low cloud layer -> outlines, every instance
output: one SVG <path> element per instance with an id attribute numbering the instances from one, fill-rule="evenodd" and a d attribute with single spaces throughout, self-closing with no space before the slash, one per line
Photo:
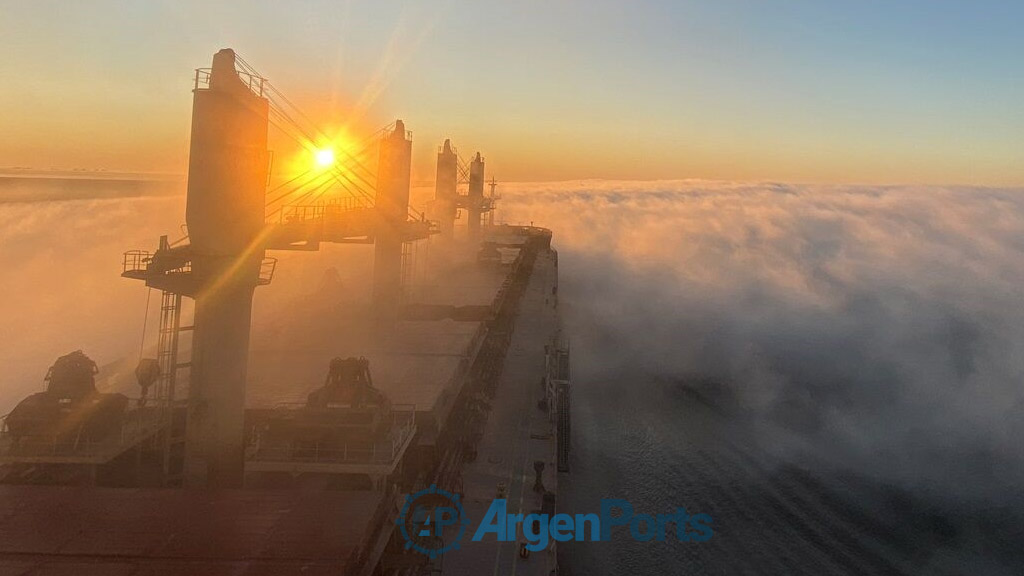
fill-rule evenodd
<path id="1" fill-rule="evenodd" d="M 1024 425 L 1024 190 L 827 186 L 682 181 L 650 183 L 594 182 L 506 186 L 503 204 L 509 222 L 533 222 L 556 229 L 578 374 L 617 374 L 625 387 L 647 375 L 691 387 L 725 408 L 760 425 L 789 432 L 800 450 L 908 487 L 929 489 L 956 497 L 1010 495 L 1024 478 L 1024 457 L 1018 446 Z"/>
<path id="2" fill-rule="evenodd" d="M 573 339 L 577 375 L 617 375 L 628 388 L 643 374 L 689 387 L 751 422 L 787 432 L 799 449 L 904 485 L 931 488 L 958 496 L 1005 495 L 1024 479 L 1024 459 L 1017 443 L 1024 434 L 1024 289 L 1024 190 L 850 187 L 686 181 L 649 183 L 587 182 L 504 185 L 501 217 L 510 222 L 534 223 L 554 229 L 561 265 L 562 294 Z M 146 291 L 135 283 L 118 278 L 122 250 L 154 246 L 159 233 L 175 234 L 183 213 L 183 198 L 172 196 L 19 203 L 0 205 L 0 315 L 4 320 L 0 351 L 0 405 L 6 408 L 40 385 L 46 369 L 58 355 L 81 347 L 102 363 L 138 353 Z M 340 250 L 283 259 L 274 284 L 257 295 L 258 314 L 273 315 L 296 295 L 313 291 L 327 268 L 338 265 Z"/>

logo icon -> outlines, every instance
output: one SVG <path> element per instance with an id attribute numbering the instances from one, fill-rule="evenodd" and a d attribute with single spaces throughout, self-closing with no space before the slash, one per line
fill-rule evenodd
<path id="1" fill-rule="evenodd" d="M 457 549 L 466 531 L 469 522 L 458 496 L 431 485 L 430 487 L 408 496 L 396 522 L 405 541 L 405 549 L 412 549 L 434 558 L 452 549 Z M 455 528 L 454 536 L 449 532 L 450 539 L 446 541 L 444 537 L 445 528 Z"/>

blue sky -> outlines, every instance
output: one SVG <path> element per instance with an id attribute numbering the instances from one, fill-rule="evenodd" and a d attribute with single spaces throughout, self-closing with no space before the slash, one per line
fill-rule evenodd
<path id="1" fill-rule="evenodd" d="M 860 182 L 1023 184 L 1024 132 L 1023 2 L 859 1 L 855 2 L 721 0 L 713 2 L 454 1 L 424 2 L 367 1 L 255 2 L 239 5 L 199 2 L 5 2 L 0 9 L 0 73 L 9 88 L 0 94 L 0 165 L 43 165 L 175 170 L 182 165 L 187 139 L 191 68 L 206 66 L 215 49 L 232 46 L 305 109 L 325 123 L 350 123 L 354 132 L 370 130 L 403 116 L 417 138 L 417 170 L 428 173 L 430 152 L 439 140 L 449 135 L 465 148 L 482 149 L 507 179 L 695 177 Z"/>

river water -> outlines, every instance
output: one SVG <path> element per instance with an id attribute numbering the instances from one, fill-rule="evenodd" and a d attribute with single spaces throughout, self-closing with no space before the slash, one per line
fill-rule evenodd
<path id="1" fill-rule="evenodd" d="M 589 371 L 579 359 L 587 351 L 576 345 L 572 472 L 561 480 L 562 509 L 571 513 L 598 512 L 601 498 L 622 498 L 631 502 L 637 513 L 669 513 L 682 506 L 690 513 L 707 513 L 713 518 L 714 536 L 706 543 L 677 542 L 669 535 L 666 542 L 635 542 L 624 529 L 616 529 L 611 542 L 562 544 L 562 560 L 571 575 L 595 574 L 1021 574 L 1024 558 L 1018 545 L 1023 518 L 1020 502 L 984 507 L 956 503 L 931 493 L 915 493 L 827 463 L 803 459 L 788 462 L 775 456 L 769 435 L 745 425 L 741 415 L 725 413 L 678 381 L 622 377 L 610 381 L 605 374 Z"/>

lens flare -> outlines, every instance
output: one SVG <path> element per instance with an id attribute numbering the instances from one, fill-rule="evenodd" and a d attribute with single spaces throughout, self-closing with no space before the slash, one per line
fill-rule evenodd
<path id="1" fill-rule="evenodd" d="M 335 155 L 333 149 L 319 149 L 315 151 L 314 156 L 317 166 L 324 168 L 331 166 L 335 163 Z"/>

